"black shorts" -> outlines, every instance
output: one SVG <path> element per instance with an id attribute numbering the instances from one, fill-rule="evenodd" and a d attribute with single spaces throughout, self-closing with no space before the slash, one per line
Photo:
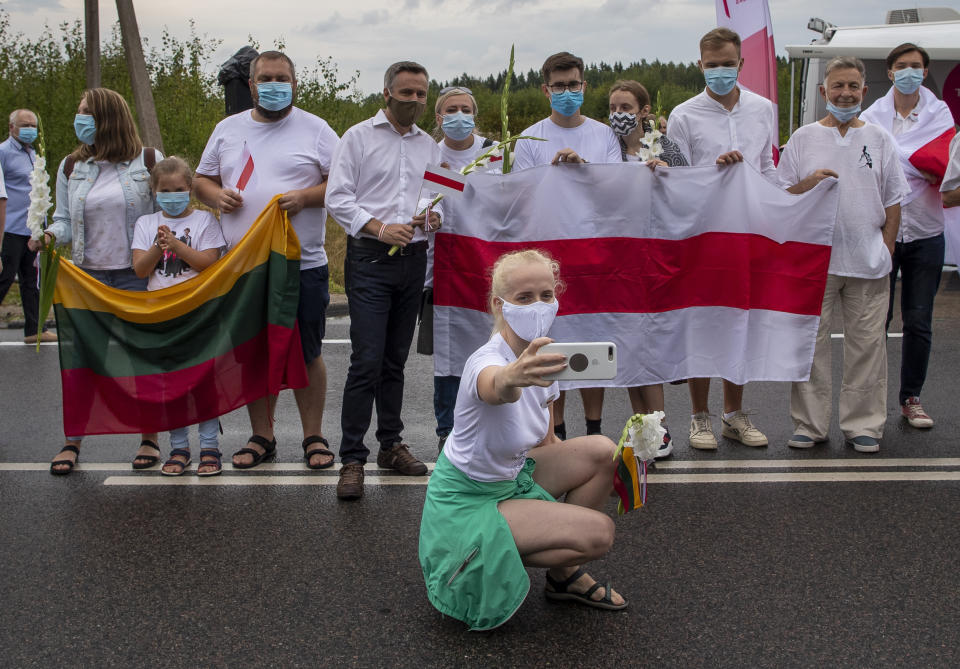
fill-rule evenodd
<path id="1" fill-rule="evenodd" d="M 321 355 L 322 341 L 325 334 L 325 318 L 330 299 L 329 294 L 329 269 L 327 265 L 300 271 L 300 290 L 297 314 L 298 327 L 301 339 L 302 350 L 305 363 L 309 365 L 312 361 Z"/>

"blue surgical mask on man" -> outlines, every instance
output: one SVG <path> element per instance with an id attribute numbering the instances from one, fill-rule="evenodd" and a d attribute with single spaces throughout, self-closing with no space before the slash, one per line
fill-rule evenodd
<path id="1" fill-rule="evenodd" d="M 38 130 L 34 127 L 21 127 L 18 132 L 18 139 L 25 144 L 32 144 L 36 139 L 38 135 Z"/>
<path id="2" fill-rule="evenodd" d="M 453 140 L 460 141 L 469 137 L 473 132 L 475 125 L 474 115 L 459 111 L 451 114 L 447 114 L 443 116 L 442 127 L 443 132 Z"/>
<path id="3" fill-rule="evenodd" d="M 739 70 L 735 67 L 716 67 L 702 70 L 704 75 L 707 87 L 715 94 L 721 96 L 729 94 L 736 85 Z"/>
<path id="4" fill-rule="evenodd" d="M 826 106 L 827 111 L 834 116 L 834 118 L 842 124 L 844 124 L 850 121 L 860 113 L 861 109 L 861 105 L 858 103 L 857 105 L 850 107 L 838 107 L 827 101 Z"/>
<path id="5" fill-rule="evenodd" d="M 265 109 L 269 111 L 280 111 L 290 106 L 292 102 L 292 84 L 288 82 L 264 82 L 257 84 L 258 104 Z"/>
<path id="6" fill-rule="evenodd" d="M 88 145 L 93 145 L 96 137 L 96 127 L 93 115 L 79 114 L 75 114 L 74 126 L 75 133 L 79 141 Z"/>
<path id="7" fill-rule="evenodd" d="M 924 78 L 922 69 L 913 67 L 897 70 L 894 74 L 894 85 L 899 92 L 905 95 L 910 95 L 916 92 L 921 85 Z"/>
<path id="8" fill-rule="evenodd" d="M 572 92 L 568 90 L 558 93 L 555 92 L 551 93 L 551 108 L 564 116 L 574 116 L 583 104 L 583 91 Z"/>
<path id="9" fill-rule="evenodd" d="M 189 206 L 190 200 L 190 193 L 186 191 L 181 192 L 160 192 L 156 194 L 156 199 L 158 204 L 165 213 L 173 217 L 179 216 Z"/>

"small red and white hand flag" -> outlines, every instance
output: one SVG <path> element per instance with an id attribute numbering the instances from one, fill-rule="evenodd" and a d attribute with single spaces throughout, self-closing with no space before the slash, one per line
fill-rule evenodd
<path id="1" fill-rule="evenodd" d="M 243 191 L 249 182 L 254 170 L 254 161 L 245 141 L 244 143 L 241 158 L 241 171 L 236 184 L 237 191 Z"/>
<path id="2" fill-rule="evenodd" d="M 428 166 L 425 171 L 421 189 L 430 192 L 446 195 L 456 195 L 464 192 L 466 181 L 466 176 L 456 171 L 438 166 Z"/>

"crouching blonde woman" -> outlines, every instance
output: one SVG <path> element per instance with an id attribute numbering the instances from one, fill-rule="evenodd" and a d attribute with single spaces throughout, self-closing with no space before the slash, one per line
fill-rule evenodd
<path id="1" fill-rule="evenodd" d="M 612 493 L 615 444 L 601 434 L 559 441 L 552 432 L 552 403 L 558 394 L 558 383 L 542 378 L 566 368 L 564 355 L 536 353 L 549 339 L 545 336 L 558 310 L 559 265 L 541 251 L 527 250 L 503 255 L 494 265 L 489 306 L 495 322 L 492 339 L 470 356 L 465 366 L 456 403 L 454 426 L 429 482 L 421 523 L 419 555 L 431 603 L 443 613 L 464 621 L 474 630 L 492 629 L 507 621 L 524 600 L 531 586 L 524 566 L 547 568 L 545 596 L 610 610 L 623 609 L 627 602 L 606 583 L 597 583 L 581 565 L 606 554 L 613 545 L 614 523 L 602 510 Z"/>

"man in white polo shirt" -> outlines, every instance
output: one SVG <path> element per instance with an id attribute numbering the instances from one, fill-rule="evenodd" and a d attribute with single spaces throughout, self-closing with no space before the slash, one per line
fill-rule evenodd
<path id="1" fill-rule="evenodd" d="M 809 448 L 828 439 L 832 402 L 831 328 L 835 311 L 840 311 L 843 323 L 843 371 L 838 410 L 839 426 L 847 443 L 860 453 L 877 453 L 886 418 L 887 367 L 885 321 L 889 298 L 891 260 L 900 224 L 900 203 L 910 191 L 901 168 L 895 139 L 882 128 L 856 118 L 865 92 L 863 63 L 857 58 L 843 57 L 828 61 L 820 90 L 827 102 L 827 114 L 822 120 L 800 127 L 788 141 L 778 167 L 779 182 L 791 193 L 805 193 L 826 177 L 838 177 L 839 204 L 816 344 L 809 381 L 792 383 L 791 414 L 795 430 L 787 445 L 794 448 Z"/>
<path id="2" fill-rule="evenodd" d="M 772 183 L 777 182 L 772 150 L 778 143 L 778 132 L 774 125 L 772 105 L 768 100 L 737 86 L 737 77 L 744 63 L 740 53 L 740 36 L 726 28 L 717 28 L 707 33 L 700 41 L 701 59 L 697 62 L 707 81 L 704 91 L 674 108 L 668 119 L 667 136 L 676 143 L 694 166 L 715 164 L 728 165 L 746 161 Z M 722 435 L 750 446 L 761 447 L 769 444 L 766 436 L 752 424 L 750 419 L 742 410 L 743 387 L 723 379 L 723 400 Z M 709 415 L 709 378 L 689 379 L 692 413 L 690 436 L 690 447 L 703 450 L 715 450 L 718 446 Z"/>
<path id="3" fill-rule="evenodd" d="M 526 129 L 520 134 L 541 138 L 548 141 L 520 140 L 517 144 L 513 169 L 522 169 L 550 164 L 605 163 L 621 163 L 622 159 L 619 141 L 609 126 L 580 114 L 585 88 L 583 59 L 567 52 L 559 52 L 546 59 L 541 70 L 543 81 L 541 89 L 551 105 L 551 115 Z M 583 388 L 580 392 L 583 403 L 587 434 L 600 434 L 604 388 Z M 554 404 L 555 433 L 562 439 L 566 439 L 566 428 L 564 420 L 565 393 L 561 392 L 559 399 Z"/>
<path id="4" fill-rule="evenodd" d="M 326 390 L 326 369 L 320 351 L 325 328 L 325 311 L 329 302 L 327 261 L 324 245 L 326 218 L 324 203 L 327 176 L 338 137 L 325 121 L 294 106 L 297 85 L 293 62 L 283 53 L 267 50 L 250 63 L 250 88 L 256 108 L 225 118 L 215 128 L 204 151 L 193 183 L 196 198 L 221 212 L 220 222 L 228 249 L 236 245 L 275 194 L 283 194 L 278 205 L 288 213 L 301 245 L 300 290 L 297 320 L 310 386 L 294 391 L 303 429 L 303 448 L 308 467 L 315 469 L 333 466 L 334 456 L 321 432 Z M 250 468 L 275 454 L 276 443 L 272 418 L 275 396 L 255 401 L 247 406 L 253 432 L 246 446 L 233 455 L 235 468 Z"/>

